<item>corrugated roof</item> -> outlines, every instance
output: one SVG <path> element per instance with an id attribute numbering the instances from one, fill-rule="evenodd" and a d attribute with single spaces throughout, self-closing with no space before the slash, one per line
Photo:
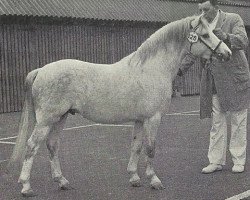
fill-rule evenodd
<path id="1" fill-rule="evenodd" d="M 69 0 L 0 0 L 0 15 L 16 15 L 39 16 L 65 17 L 98 19 L 107 20 L 120 20 L 139 21 L 162 22 L 168 22 L 183 18 L 184 17 L 192 15 L 197 11 L 197 2 L 194 0 L 179 1 L 157 0 Z M 238 7 L 227 5 L 219 5 L 223 10 L 240 14 L 247 25 L 250 25 L 250 6 L 245 6 Z"/>
<path id="2" fill-rule="evenodd" d="M 20 15 L 43 16 L 72 17 L 81 18 L 115 19 L 120 20 L 157 21 L 166 21 L 166 16 L 170 15 L 175 7 L 176 2 L 172 2 L 152 0 L 70 0 L 72 1 L 64 0 L 0 0 L 0 15 L 4 14 L 7 15 Z M 177 2 L 178 5 L 182 5 L 182 7 L 186 7 L 189 3 L 181 2 Z M 177 15 L 181 13 L 182 12 L 178 12 Z M 189 14 L 194 14 L 190 12 Z"/>

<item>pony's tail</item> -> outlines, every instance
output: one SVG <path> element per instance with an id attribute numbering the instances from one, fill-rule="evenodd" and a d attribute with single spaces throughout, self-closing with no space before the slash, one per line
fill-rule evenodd
<path id="1" fill-rule="evenodd" d="M 13 152 L 10 159 L 8 163 L 6 172 L 12 173 L 13 172 L 19 172 L 21 168 L 22 163 L 24 159 L 24 157 L 26 150 L 26 142 L 28 138 L 31 134 L 34 128 L 35 123 L 36 121 L 34 108 L 32 96 L 32 86 L 35 79 L 38 73 L 39 68 L 35 70 L 31 71 L 27 76 L 25 82 L 25 97 L 24 104 L 23 108 L 19 125 L 19 131 L 14 148 Z"/>

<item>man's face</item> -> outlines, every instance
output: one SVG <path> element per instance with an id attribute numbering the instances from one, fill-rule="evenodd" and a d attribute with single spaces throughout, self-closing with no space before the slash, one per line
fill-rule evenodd
<path id="1" fill-rule="evenodd" d="M 204 18 L 206 18 L 209 23 L 213 21 L 213 20 L 216 16 L 217 12 L 217 8 L 210 3 L 210 1 L 206 1 L 206 2 L 201 3 L 200 2 L 198 6 L 201 13 L 202 12 L 204 14 Z"/>

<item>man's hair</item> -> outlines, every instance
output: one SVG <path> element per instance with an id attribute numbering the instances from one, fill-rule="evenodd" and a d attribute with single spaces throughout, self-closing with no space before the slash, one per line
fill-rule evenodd
<path id="1" fill-rule="evenodd" d="M 203 3 L 207 1 L 210 1 L 211 5 L 215 6 L 218 5 L 218 0 L 199 0 L 199 3 Z"/>

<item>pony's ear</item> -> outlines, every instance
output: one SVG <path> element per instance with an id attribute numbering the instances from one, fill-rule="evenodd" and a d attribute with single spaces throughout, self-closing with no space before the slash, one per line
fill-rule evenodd
<path id="1" fill-rule="evenodd" d="M 190 25 L 190 29 L 195 29 L 197 26 L 198 28 L 198 26 L 200 22 L 201 15 L 200 15 L 198 16 L 197 16 L 191 20 Z"/>
<path id="2" fill-rule="evenodd" d="M 192 19 L 190 22 L 190 29 L 194 29 L 195 25 L 194 23 L 196 22 L 194 22 L 195 20 L 196 19 Z"/>

